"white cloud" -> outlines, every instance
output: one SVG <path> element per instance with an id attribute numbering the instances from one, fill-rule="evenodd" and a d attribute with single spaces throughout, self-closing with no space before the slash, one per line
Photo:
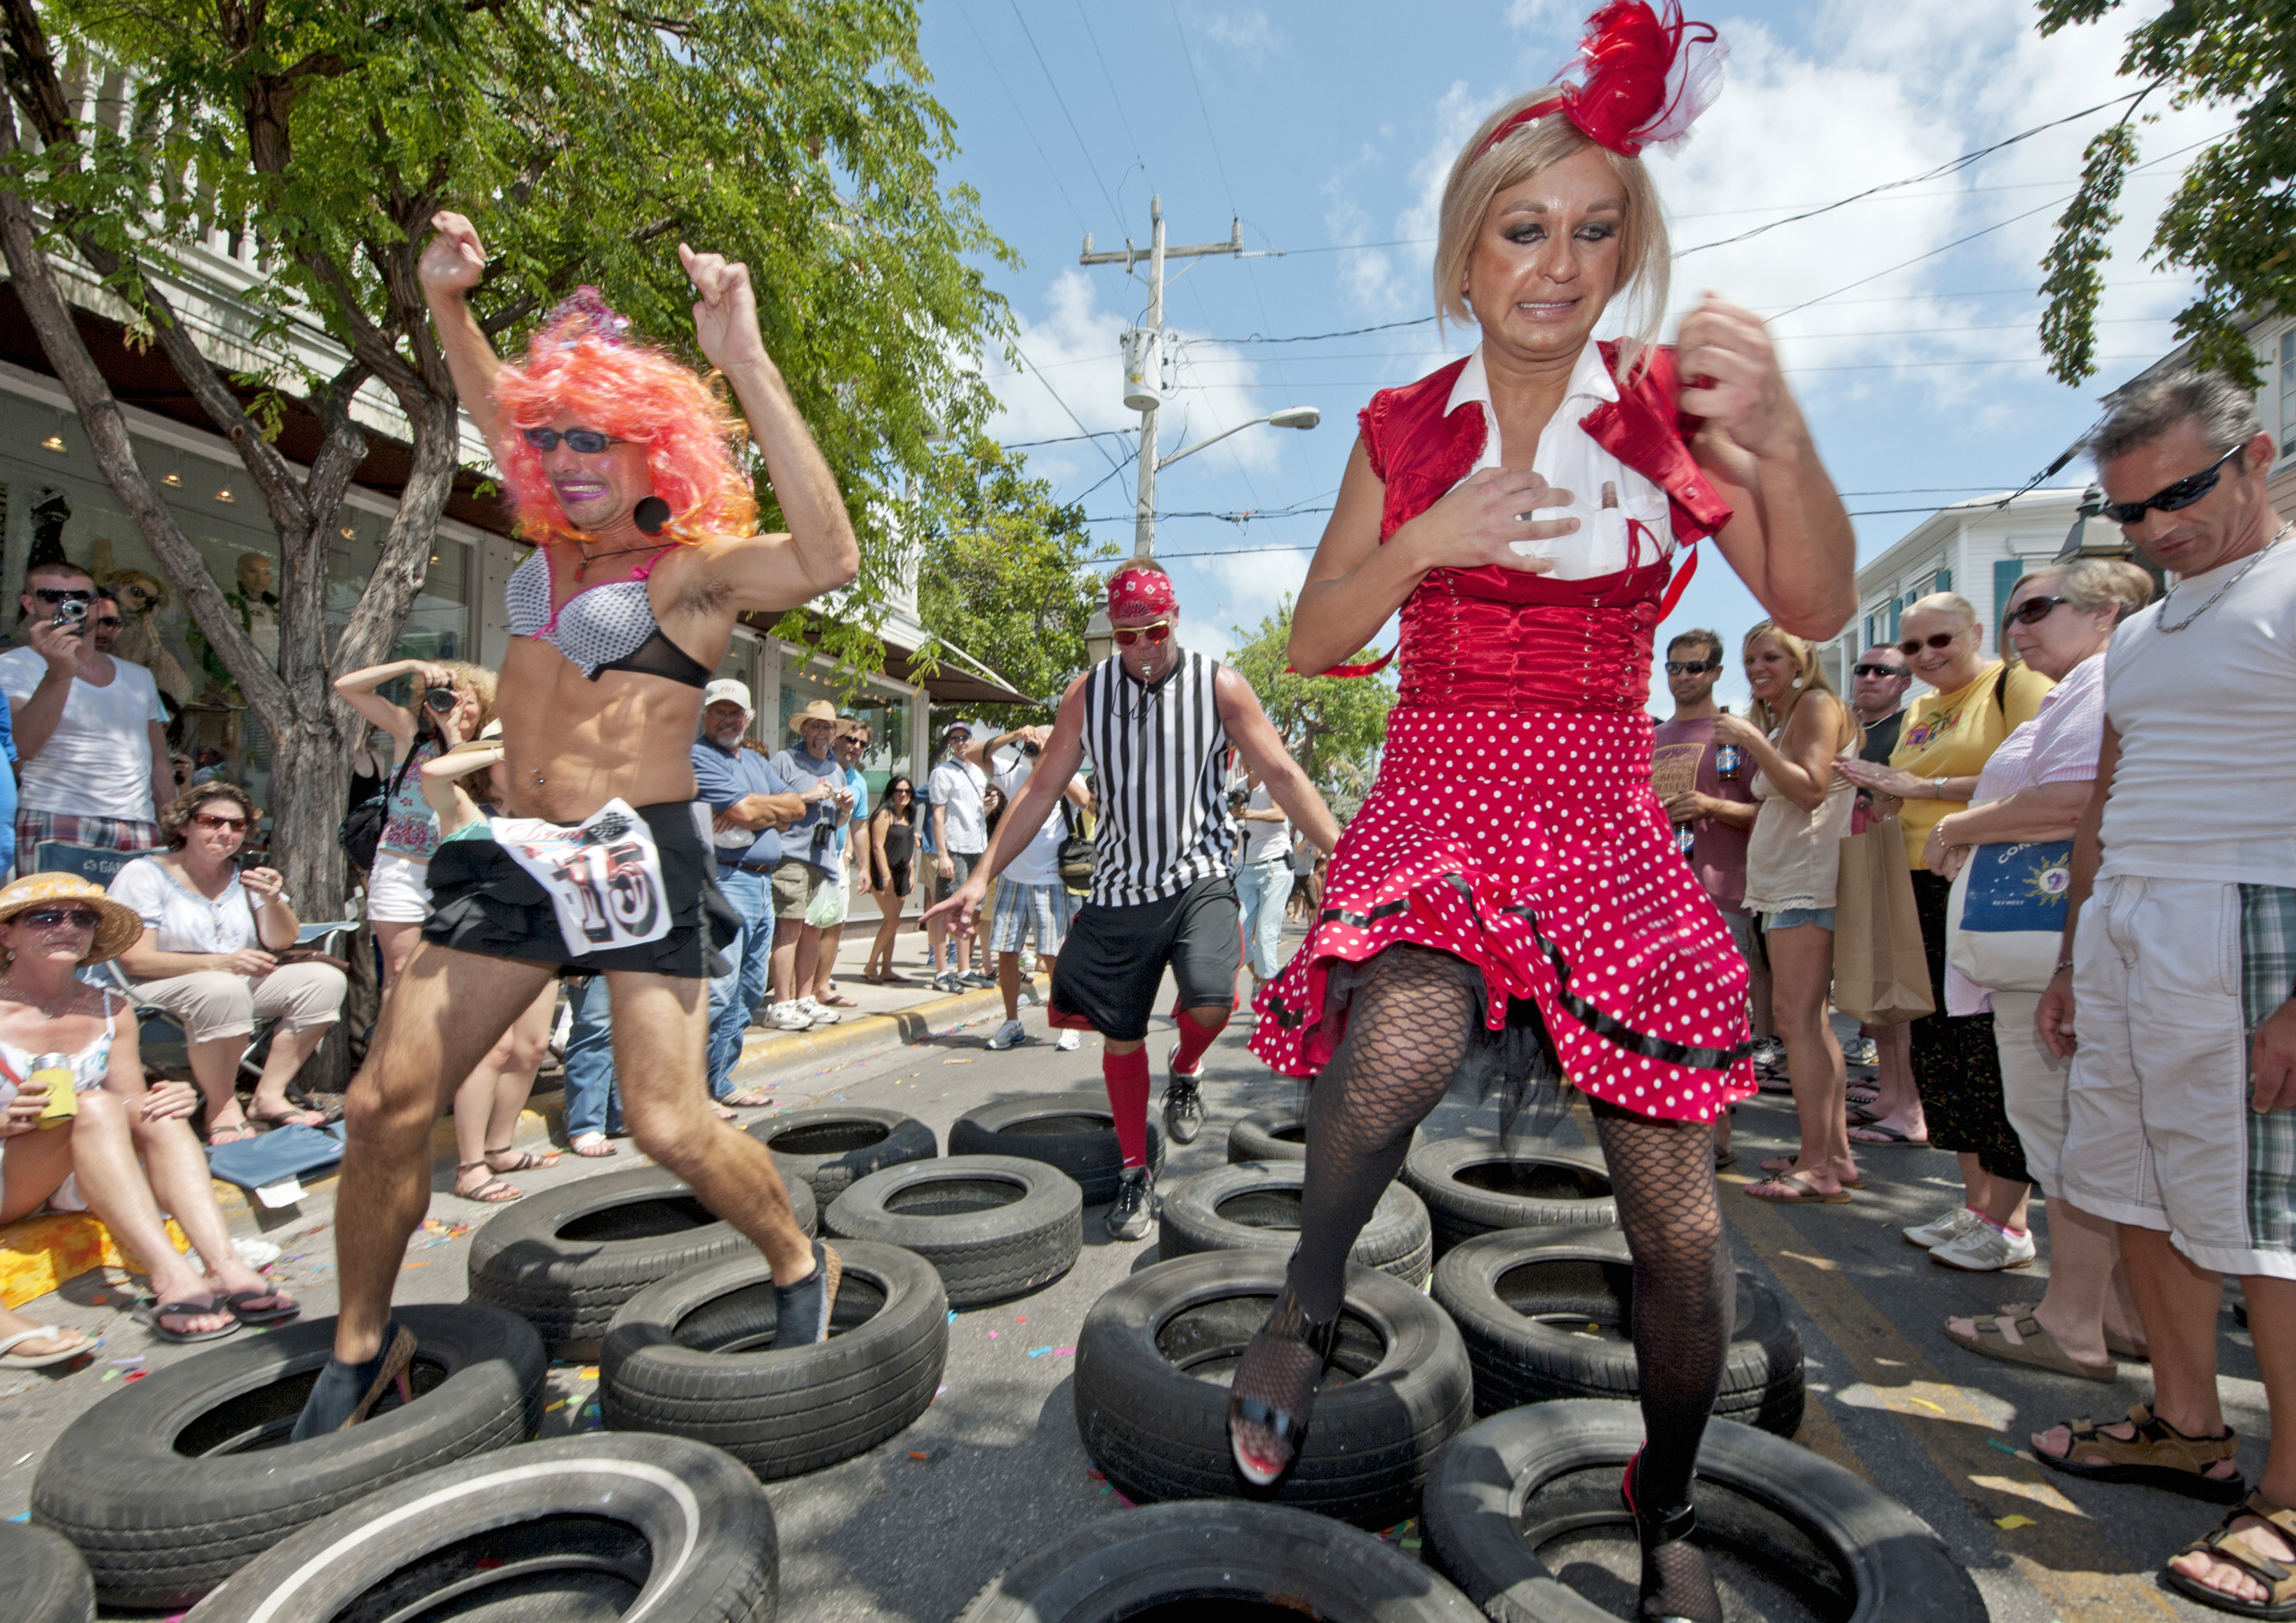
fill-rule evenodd
<path id="1" fill-rule="evenodd" d="M 1256 9 L 1234 14 L 1215 13 L 1204 23 L 1205 31 L 1214 41 L 1226 46 L 1255 69 L 1260 68 L 1266 55 L 1280 52 L 1285 43 L 1273 29 L 1265 11 Z"/>

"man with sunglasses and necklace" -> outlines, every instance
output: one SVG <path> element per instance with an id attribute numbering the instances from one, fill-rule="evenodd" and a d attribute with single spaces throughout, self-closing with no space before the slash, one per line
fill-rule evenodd
<path id="1" fill-rule="evenodd" d="M 1177 646 L 1178 611 L 1171 579 L 1149 561 L 1121 568 L 1107 587 L 1116 651 L 1070 684 L 1029 778 L 963 887 L 934 909 L 959 935 L 969 934 L 988 884 L 1045 827 L 1089 751 L 1100 811 L 1091 888 L 1062 946 L 1051 986 L 1049 1020 L 1056 1028 L 1096 1029 L 1103 1037 L 1103 1070 L 1125 1168 L 1105 1224 L 1114 1240 L 1142 1239 L 1156 1214 L 1145 1119 L 1152 1082 L 1145 1045 L 1152 1012 L 1168 967 L 1176 983 L 1177 1045 L 1170 1051 L 1162 1120 L 1168 1135 L 1183 1145 L 1195 1139 L 1204 1119 L 1198 1088 L 1203 1054 L 1232 1016 L 1241 953 L 1241 921 L 1233 880 L 1240 834 L 1225 794 L 1227 750 L 1238 749 L 1282 808 L 1318 849 L 1328 852 L 1339 838 L 1333 817 L 1267 717 L 1250 685 L 1233 669 Z"/>
<path id="2" fill-rule="evenodd" d="M 53 841 L 130 853 L 164 847 L 157 815 L 176 797 L 163 709 L 150 670 L 109 653 L 123 623 L 117 602 L 102 600 L 87 570 L 60 559 L 30 567 L 20 600 L 24 645 L 0 654 L 0 687 L 11 707 L 19 790 L 15 847 L 29 866 L 39 842 Z"/>
<path id="3" fill-rule="evenodd" d="M 2123 1421 L 2070 1421 L 2031 1438 L 2041 1463 L 2095 1481 L 2144 1483 L 2231 1507 L 2219 1525 L 2170 1560 L 2162 1579 L 2191 1601 L 2256 1618 L 2296 1617 L 2296 549 L 2267 488 L 2277 448 L 2247 390 L 2217 374 L 2181 372 L 2123 394 L 2089 441 L 2110 515 L 2148 558 L 2179 578 L 2161 600 L 2122 620 L 2104 657 L 2105 725 L 2095 783 L 2075 835 L 2066 939 L 2036 1017 L 2042 1039 L 2070 1064 L 2059 1181 L 2066 1199 L 2115 1225 L 2124 1269 L 2148 1340 L 2155 1390 Z M 2216 1389 L 2223 1274 L 2239 1276 L 2272 1427 L 2256 1490 L 2249 1493 Z"/>
<path id="4" fill-rule="evenodd" d="M 777 1346 L 826 1340 L 840 1274 L 836 1256 L 800 1229 L 769 1152 L 714 1115 L 705 1083 L 709 980 L 740 920 L 716 887 L 712 850 L 691 808 L 697 789 L 690 752 L 706 689 L 743 611 L 778 614 L 851 581 L 859 560 L 844 500 L 762 339 L 746 266 L 680 245 L 700 351 L 729 384 L 742 419 L 692 371 L 636 339 L 592 289 L 580 290 L 544 320 L 521 364 L 501 363 L 466 301 L 488 260 L 469 220 L 443 211 L 417 266 L 437 340 L 462 401 L 490 446 L 523 534 L 539 544 L 506 583 L 509 646 L 500 667 L 497 709 L 508 744 L 508 804 L 481 837 L 444 842 L 428 873 L 436 908 L 386 1004 L 368 1056 L 346 1098 L 347 1155 L 335 1234 L 341 1303 L 332 1351 L 295 1427 L 299 1440 L 358 1422 L 414 1358 L 414 1339 L 389 1313 L 406 1242 L 430 1201 L 431 1126 L 448 1094 L 555 975 L 592 972 L 605 979 L 625 1119 L 639 1150 L 686 1181 L 704 1203 L 759 1248 L 775 1283 Z M 758 447 L 789 533 L 758 534 L 755 489 L 736 447 L 744 436 Z"/>

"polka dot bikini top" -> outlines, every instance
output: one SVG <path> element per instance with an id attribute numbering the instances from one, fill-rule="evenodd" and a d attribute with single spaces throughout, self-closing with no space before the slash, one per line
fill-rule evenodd
<path id="1" fill-rule="evenodd" d="M 674 643 L 662 632 L 652 607 L 645 581 L 654 559 L 636 578 L 585 588 L 553 612 L 553 581 L 548 547 L 538 547 L 512 572 L 504 594 L 508 632 L 548 643 L 594 682 L 608 670 L 625 670 L 654 676 L 697 688 L 707 686 L 711 672 Z"/>

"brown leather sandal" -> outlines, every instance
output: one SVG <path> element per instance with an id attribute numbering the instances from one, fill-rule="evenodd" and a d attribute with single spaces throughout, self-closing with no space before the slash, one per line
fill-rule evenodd
<path id="1" fill-rule="evenodd" d="M 2236 1471 L 2222 1479 L 2204 1474 L 2212 1464 L 2238 1457 L 2237 1433 L 2228 1425 L 2218 1438 L 2190 1438 L 2154 1415 L 2148 1404 L 2132 1406 L 2127 1417 L 2136 1435 L 2125 1439 L 2106 1435 L 2103 1427 L 2121 1422 L 2084 1419 L 2067 1422 L 2070 1437 L 2063 1456 L 2053 1455 L 2034 1444 L 2033 1456 L 2047 1468 L 2088 1480 L 2152 1486 L 2217 1504 L 2237 1504 L 2249 1492 L 2243 1478 Z M 2077 1457 L 2091 1452 L 2104 1457 L 2094 1463 Z"/>
<path id="2" fill-rule="evenodd" d="M 2279 1505 L 2265 1498 L 2260 1490 L 2251 1494 L 2226 1516 L 2218 1527 L 2194 1541 L 2182 1553 L 2201 1553 L 2234 1566 L 2264 1585 L 2269 1593 L 2262 1603 L 2237 1597 L 2164 1565 L 2161 1577 L 2167 1585 L 2196 1603 L 2238 1616 L 2267 1619 L 2296 1619 L 2296 1570 L 2265 1554 L 2249 1540 L 2254 1528 L 2234 1530 L 2232 1523 L 2244 1517 L 2256 1517 L 2276 1530 L 2296 1548 L 2296 1508 Z"/>

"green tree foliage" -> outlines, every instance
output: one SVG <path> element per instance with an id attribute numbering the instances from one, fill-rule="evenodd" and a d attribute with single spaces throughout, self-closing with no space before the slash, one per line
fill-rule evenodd
<path id="1" fill-rule="evenodd" d="M 1050 723 L 1066 684 L 1088 663 L 1083 633 L 1103 590 L 1091 561 L 1114 555 L 1114 544 L 1095 544 L 1085 529 L 1081 506 L 1054 503 L 1047 482 L 1027 475 L 1021 460 L 977 434 L 937 457 L 913 510 L 923 534 L 917 578 L 918 618 L 938 641 L 929 653 L 947 668 L 964 668 L 954 650 L 980 661 L 1040 704 L 986 708 L 1008 725 Z"/>
<path id="2" fill-rule="evenodd" d="M 468 213 L 496 257 L 472 302 L 505 352 L 578 283 L 597 284 L 638 331 L 692 357 L 690 296 L 674 251 L 680 239 L 749 262 L 767 340 L 848 495 L 864 558 L 828 649 L 857 667 L 881 658 L 871 628 L 899 568 L 874 488 L 929 463 L 929 431 L 970 432 L 990 404 L 979 378 L 955 363 L 1002 336 L 1007 321 L 977 261 L 1010 256 L 982 223 L 972 192 L 941 185 L 936 166 L 954 152 L 951 120 L 930 94 L 909 0 L 663 0 L 640 8 L 549 0 L 0 0 L 0 61 L 12 105 L 0 120 L 0 228 L 12 273 L 112 485 L 182 591 L 198 627 L 275 741 L 275 850 L 294 889 L 324 906 L 340 891 L 332 833 L 357 729 L 330 690 L 323 632 L 326 538 L 367 441 L 347 408 L 364 386 L 404 415 L 414 465 L 378 568 L 334 651 L 338 668 L 386 656 L 418 589 L 462 455 L 451 381 L 427 328 L 414 266 L 437 209 Z M 93 272 L 125 302 L 248 464 L 282 538 L 282 649 L 275 668 L 259 654 L 135 461 L 117 406 L 64 317 L 60 279 Z M 348 358 L 332 375 L 314 376 L 286 359 L 264 375 L 223 380 L 152 273 L 213 229 L 255 235 L 266 273 L 248 292 L 256 348 L 285 357 L 284 335 L 317 325 Z M 324 448 L 305 471 L 274 451 L 279 392 L 307 399 L 328 429 Z"/>
<path id="3" fill-rule="evenodd" d="M 1336 808 L 1357 805 L 1369 791 L 1376 751 L 1384 737 L 1387 717 L 1397 693 L 1387 675 L 1366 678 L 1311 676 L 1286 671 L 1293 604 L 1287 594 L 1277 614 L 1264 619 L 1255 631 L 1234 627 L 1242 642 L 1227 662 L 1251 684 L 1269 717 L 1299 763 Z M 1350 662 L 1364 663 L 1374 657 L 1368 649 L 1354 656 Z"/>
<path id="4" fill-rule="evenodd" d="M 2195 365 L 2225 372 L 2252 389 L 2259 382 L 2251 346 L 2237 324 L 2267 308 L 2296 309 L 2296 108 L 2292 108 L 2292 74 L 2296 72 L 2296 0 L 2205 0 L 2169 4 L 2132 31 L 2120 71 L 2171 96 L 2174 104 L 2237 107 L 2234 129 L 2198 155 L 2159 217 L 2147 257 L 2198 274 L 2201 284 L 2177 320 L 2177 335 L 2190 342 Z M 2144 98 L 2139 96 L 2115 125 L 2095 138 L 2087 149 L 2081 184 L 2044 263 L 2048 305 L 2040 332 L 2054 375 L 2071 385 L 2095 373 L 2095 316 L 2124 178 L 2135 161 Z M 2102 20 L 2122 0 L 2040 0 L 2041 33 Z"/>

